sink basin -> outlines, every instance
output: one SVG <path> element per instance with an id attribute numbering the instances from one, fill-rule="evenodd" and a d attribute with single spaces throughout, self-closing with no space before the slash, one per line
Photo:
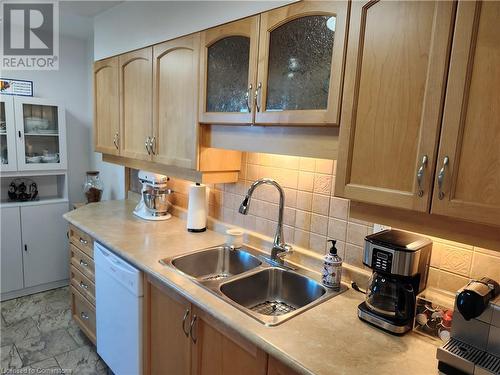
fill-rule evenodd
<path id="1" fill-rule="evenodd" d="M 274 267 L 270 267 L 251 274 L 239 277 L 221 284 L 220 292 L 242 310 L 267 325 L 276 325 L 302 312 L 315 305 L 314 302 L 320 302 L 327 297 L 331 296 L 332 292 L 311 278 L 292 271 Z"/>
<path id="2" fill-rule="evenodd" d="M 200 281 L 211 281 L 224 279 L 253 269 L 263 264 L 258 258 L 247 252 L 242 250 L 231 250 L 231 248 L 223 246 L 218 247 L 212 248 L 174 258 L 169 262 L 178 270 Z"/>

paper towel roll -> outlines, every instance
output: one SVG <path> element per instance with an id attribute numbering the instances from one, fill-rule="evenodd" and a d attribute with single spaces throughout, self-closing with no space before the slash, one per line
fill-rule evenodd
<path id="1" fill-rule="evenodd" d="M 206 230 L 207 216 L 207 190 L 205 185 L 200 184 L 196 183 L 196 184 L 190 186 L 189 191 L 188 204 L 187 227 L 188 232 L 202 232 Z"/>

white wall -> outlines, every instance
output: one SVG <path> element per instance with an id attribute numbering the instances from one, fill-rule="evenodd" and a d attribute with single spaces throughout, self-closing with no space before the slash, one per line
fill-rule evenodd
<path id="1" fill-rule="evenodd" d="M 167 40 L 261 12 L 295 1 L 290 0 L 286 1 L 129 1 L 119 4 L 95 17 L 94 26 L 94 58 L 97 60 Z"/>

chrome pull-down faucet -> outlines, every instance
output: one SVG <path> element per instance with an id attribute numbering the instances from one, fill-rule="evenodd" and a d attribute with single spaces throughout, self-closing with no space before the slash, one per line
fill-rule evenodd
<path id="1" fill-rule="evenodd" d="M 284 256 L 292 252 L 292 247 L 284 242 L 283 235 L 283 219 L 285 199 L 283 188 L 275 180 L 268 178 L 263 178 L 253 182 L 239 208 L 239 213 L 247 216 L 250 205 L 252 195 L 255 189 L 262 184 L 266 184 L 274 186 L 279 191 L 279 205 L 278 222 L 274 238 L 272 251 L 271 252 L 271 259 L 282 264 Z"/>

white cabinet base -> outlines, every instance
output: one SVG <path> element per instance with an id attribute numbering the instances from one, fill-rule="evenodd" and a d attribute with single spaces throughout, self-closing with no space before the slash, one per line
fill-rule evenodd
<path id="1" fill-rule="evenodd" d="M 4 293 L 1 293 L 0 300 L 1 302 L 12 299 L 28 295 L 45 291 L 69 285 L 69 281 L 67 278 L 66 280 L 62 280 L 45 284 L 38 285 L 33 287 L 16 290 Z"/>

